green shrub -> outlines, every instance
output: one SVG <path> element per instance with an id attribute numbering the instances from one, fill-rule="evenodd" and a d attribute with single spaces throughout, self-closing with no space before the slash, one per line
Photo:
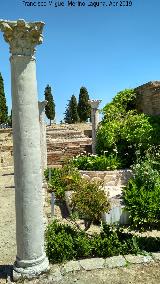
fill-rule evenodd
<path id="1" fill-rule="evenodd" d="M 45 176 L 49 184 L 50 190 L 55 192 L 56 198 L 64 199 L 65 191 L 74 190 L 76 190 L 78 184 L 81 178 L 81 176 L 78 170 L 72 165 L 67 163 L 61 169 L 53 168 L 51 170 L 51 181 L 49 182 L 49 170 L 48 168 L 45 172 Z"/>
<path id="2" fill-rule="evenodd" d="M 120 164 L 120 167 L 123 168 L 129 167 L 135 163 L 137 158 L 137 152 L 141 158 L 143 157 L 150 146 L 155 145 L 153 146 L 159 145 L 160 137 L 160 117 L 156 116 L 150 116 L 142 113 L 138 113 L 136 109 L 136 95 L 134 90 L 124 90 L 116 95 L 112 102 L 106 105 L 103 110 L 104 117 L 98 129 L 97 134 L 97 151 L 98 155 L 103 155 L 104 152 L 107 151 L 109 156 L 113 154 L 116 149 L 117 153 L 117 159 Z"/>
<path id="3" fill-rule="evenodd" d="M 90 256 L 91 254 L 91 249 L 92 249 L 91 245 L 90 240 L 85 233 L 85 232 L 77 230 L 68 225 L 64 224 L 56 223 L 58 222 L 54 221 L 52 223 L 48 225 L 46 233 L 46 252 L 48 257 L 50 261 L 54 263 L 58 262 L 62 262 L 68 260 L 81 258 Z"/>
<path id="4" fill-rule="evenodd" d="M 112 227 L 106 224 L 103 224 L 103 228 L 100 234 L 95 235 L 92 241 L 93 253 L 95 256 L 100 257 L 108 257 L 117 255 L 122 254 L 122 255 L 130 253 L 136 254 L 140 252 L 140 249 L 137 243 L 136 237 L 135 237 L 131 234 L 122 232 L 117 228 Z"/>
<path id="5" fill-rule="evenodd" d="M 102 156 L 90 155 L 81 155 L 74 158 L 73 158 L 72 162 L 74 166 L 80 170 L 84 170 L 99 171 L 114 170 L 120 168 L 120 163 L 117 158 L 116 153 L 113 156 L 113 154 L 109 156 L 101 155 Z"/>
<path id="6" fill-rule="evenodd" d="M 58 224 L 55 220 L 48 226 L 46 233 L 46 242 L 47 240 L 46 248 L 46 252 L 48 257 L 50 261 L 57 262 L 62 262 L 66 260 L 74 259 L 75 255 L 75 252 L 73 244 L 73 239 L 76 234 L 76 230 L 75 232 L 70 226 L 62 224 Z"/>
<path id="7" fill-rule="evenodd" d="M 77 212 L 79 217 L 83 217 L 86 225 L 86 229 L 88 229 L 91 223 L 95 221 L 99 221 L 101 218 L 101 213 L 109 211 L 109 202 L 107 197 L 102 189 L 102 184 L 98 182 L 94 181 L 95 182 L 84 180 L 86 179 L 82 178 L 78 170 L 71 164 L 66 164 L 60 169 L 51 169 L 51 180 L 49 184 L 51 190 L 55 192 L 56 198 L 64 198 L 65 191 L 73 191 L 72 199 L 73 213 Z M 49 174 L 47 169 L 45 174 L 47 181 L 49 178 Z"/>
<path id="8" fill-rule="evenodd" d="M 146 227 L 155 225 L 160 223 L 160 176 L 158 171 L 154 167 L 154 160 L 146 159 L 140 163 L 135 165 L 133 168 L 134 177 L 129 180 L 128 186 L 123 190 L 123 197 L 125 206 L 129 213 L 132 224 L 137 227 Z"/>
<path id="9" fill-rule="evenodd" d="M 46 232 L 46 252 L 50 262 L 55 263 L 63 262 L 69 260 L 84 258 L 93 257 L 107 257 L 121 254 L 123 255 L 132 253 L 134 254 L 148 252 L 154 252 L 159 250 L 160 244 L 160 238 L 146 237 L 142 237 L 134 236 L 133 234 L 124 232 L 123 230 L 119 229 L 103 224 L 100 234 L 89 235 L 85 232 L 80 230 L 80 231 L 70 226 L 65 224 L 61 224 L 54 220 L 52 223 L 48 225 Z"/>
<path id="10" fill-rule="evenodd" d="M 77 211 L 80 217 L 84 219 L 86 222 L 86 230 L 90 226 L 91 222 L 96 222 L 101 220 L 101 214 L 104 212 L 108 212 L 110 208 L 110 204 L 108 198 L 105 193 L 100 182 L 93 181 L 89 181 L 84 179 L 81 179 L 81 181 L 79 185 L 78 184 L 78 189 L 73 193 L 72 198 L 72 204 L 73 210 Z"/>

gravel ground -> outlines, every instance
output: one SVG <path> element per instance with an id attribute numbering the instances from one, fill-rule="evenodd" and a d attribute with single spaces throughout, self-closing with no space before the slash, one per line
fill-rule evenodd
<path id="1" fill-rule="evenodd" d="M 159 284 L 160 282 L 160 266 L 159 262 L 154 264 L 146 265 L 133 265 L 129 267 L 119 268 L 110 269 L 106 269 L 90 271 L 84 271 L 72 273 L 70 273 L 64 277 L 62 281 L 59 282 L 59 284 L 70 284 L 74 283 L 81 284 L 100 284 L 104 283 L 111 284 L 144 284 Z"/>
<path id="2" fill-rule="evenodd" d="M 31 284 L 29 283 L 36 284 L 74 284 L 72 283 L 81 284 L 105 284 L 103 283 L 110 284 L 159 284 L 160 282 L 160 263 L 151 263 L 153 264 L 149 264 L 129 265 L 128 267 L 124 267 L 111 269 L 98 269 L 90 271 L 82 271 L 70 272 L 64 276 L 61 280 L 54 281 L 53 282 L 52 277 L 48 276 L 47 278 L 43 276 L 39 279 L 28 281 L 26 280 L 22 283 L 27 284 Z"/>
<path id="3" fill-rule="evenodd" d="M 0 265 L 8 264 L 8 265 L 13 263 L 15 259 L 16 251 L 16 247 L 15 220 L 15 190 L 13 186 L 13 188 L 8 186 L 4 187 L 1 182 L 0 191 Z M 11 176 L 7 177 L 8 176 L 4 176 L 0 176 L 2 182 L 7 182 L 7 178 L 11 180 Z"/>

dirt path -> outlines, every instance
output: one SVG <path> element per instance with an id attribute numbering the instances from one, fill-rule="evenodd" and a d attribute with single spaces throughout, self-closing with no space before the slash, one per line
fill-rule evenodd
<path id="1" fill-rule="evenodd" d="M 13 185 L 13 179 L 12 170 L 7 174 L 5 170 L 1 170 L 0 173 L 0 265 L 5 264 L 5 265 L 12 264 L 15 259 L 16 252 L 15 229 L 15 191 Z"/>
<path id="2" fill-rule="evenodd" d="M 14 197 L 14 189 L 0 189 L 0 265 L 5 264 L 12 264 L 15 259 L 16 251 L 15 230 L 15 218 Z"/>
<path id="3" fill-rule="evenodd" d="M 9 169 L 5 170 L 0 169 L 0 283 L 6 283 L 6 274 L 11 270 L 11 266 L 15 260 L 16 250 L 16 244 L 15 223 L 15 196 L 13 178 L 12 169 L 8 170 Z"/>

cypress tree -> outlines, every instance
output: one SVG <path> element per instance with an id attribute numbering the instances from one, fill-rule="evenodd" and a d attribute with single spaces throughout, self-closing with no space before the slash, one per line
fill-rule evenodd
<path id="1" fill-rule="evenodd" d="M 72 94 L 70 101 L 69 106 L 70 104 L 70 114 L 72 123 L 75 123 L 79 121 L 79 118 L 77 108 L 77 100 L 75 96 L 73 95 Z"/>
<path id="2" fill-rule="evenodd" d="M 75 123 L 79 121 L 79 118 L 77 110 L 77 101 L 75 96 L 73 95 L 72 95 L 70 100 L 69 101 L 68 106 L 67 104 L 65 114 L 64 121 L 67 123 Z"/>
<path id="3" fill-rule="evenodd" d="M 6 123 L 8 118 L 8 108 L 6 104 L 6 100 L 4 90 L 4 84 L 3 79 L 1 73 L 0 74 L 0 123 Z"/>
<path id="4" fill-rule="evenodd" d="M 69 103 L 68 105 L 67 103 L 66 108 L 64 115 L 64 122 L 67 123 L 71 124 L 71 120 L 70 111 Z"/>
<path id="5" fill-rule="evenodd" d="M 78 105 L 78 113 L 80 120 L 80 122 L 86 122 L 89 117 L 90 119 L 91 115 L 91 107 L 89 103 L 88 104 L 89 96 L 87 89 L 85 87 L 81 87 L 80 90 Z"/>
<path id="6" fill-rule="evenodd" d="M 51 120 L 54 120 L 55 116 L 55 105 L 54 100 L 52 94 L 51 88 L 48 84 L 45 89 L 45 100 L 49 101 L 48 102 L 46 106 L 45 107 L 45 113 L 47 117 L 50 121 L 50 126 L 51 124 Z"/>

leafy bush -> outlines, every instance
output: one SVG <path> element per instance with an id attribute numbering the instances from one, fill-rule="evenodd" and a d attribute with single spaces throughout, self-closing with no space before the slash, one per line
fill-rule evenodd
<path id="1" fill-rule="evenodd" d="M 68 225 L 64 224 L 57 223 L 57 221 L 53 221 L 52 223 L 48 225 L 46 233 L 46 252 L 50 262 L 54 263 L 63 262 L 69 260 L 84 258 L 93 257 L 107 257 L 121 254 L 123 255 L 132 253 L 137 254 L 145 251 L 149 252 L 154 251 L 158 251 L 160 246 L 160 238 L 146 237 L 142 237 L 134 236 L 133 234 L 124 232 L 122 230 L 111 227 L 105 224 L 103 224 L 100 234 L 89 235 L 85 232 L 80 230 L 80 231 Z"/>
<path id="2" fill-rule="evenodd" d="M 123 191 L 123 197 L 126 209 L 129 211 L 131 221 L 134 226 L 139 227 L 151 226 L 160 223 L 160 176 L 158 170 L 153 167 L 155 167 L 154 160 L 148 159 L 144 160 L 134 166 L 133 169 L 134 176 L 129 181 L 128 185 Z"/>
<path id="3" fill-rule="evenodd" d="M 67 163 L 61 169 L 53 168 L 51 170 L 51 181 L 49 182 L 49 170 L 48 168 L 45 172 L 45 176 L 49 184 L 50 190 L 55 192 L 56 198 L 62 198 L 63 200 L 65 193 L 65 191 L 74 190 L 76 190 L 78 184 L 81 178 L 81 176 L 78 170 L 72 165 Z"/>
<path id="4" fill-rule="evenodd" d="M 137 112 L 136 107 L 136 95 L 134 90 L 124 90 L 116 95 L 112 102 L 106 105 L 103 110 L 104 117 L 99 127 L 97 134 L 97 151 L 98 155 L 102 155 L 104 151 L 108 151 L 109 155 L 114 154 L 115 148 L 117 152 L 117 160 L 119 161 L 121 168 L 129 167 L 135 163 L 137 156 L 137 152 L 142 158 L 144 155 L 148 148 L 153 145 L 159 145 L 160 137 L 160 117 L 147 115 Z"/>
<path id="5" fill-rule="evenodd" d="M 72 259 L 76 256 L 73 244 L 73 238 L 77 235 L 76 231 L 69 226 L 63 224 L 59 224 L 55 221 L 53 221 L 48 227 L 46 233 L 46 242 L 47 240 L 46 248 L 46 252 L 49 259 L 50 260 L 54 262 L 63 262 L 63 261 Z"/>
<path id="6" fill-rule="evenodd" d="M 72 162 L 74 166 L 80 170 L 86 170 L 97 171 L 114 170 L 120 168 L 120 163 L 117 158 L 116 153 L 113 156 L 113 154 L 109 156 L 101 155 L 102 156 L 92 155 L 81 155 L 74 158 L 73 158 Z"/>
<path id="7" fill-rule="evenodd" d="M 95 181 L 90 181 L 83 179 L 81 179 L 81 181 L 79 185 L 77 190 L 73 193 L 72 198 L 72 205 L 74 210 L 78 212 L 79 216 L 85 220 L 86 228 L 87 230 L 91 223 L 92 222 L 96 222 L 101 220 L 101 214 L 104 212 L 108 212 L 110 208 L 110 204 L 108 199 L 103 189 L 102 188 L 100 183 Z"/>
<path id="8" fill-rule="evenodd" d="M 96 182 L 88 181 L 82 178 L 78 170 L 71 164 L 66 164 L 60 169 L 55 169 L 55 168 L 51 170 L 51 181 L 49 182 L 50 190 L 55 192 L 56 198 L 64 199 L 65 191 L 74 191 L 72 198 L 72 204 L 74 209 L 78 214 L 79 217 L 83 217 L 86 225 L 86 229 L 88 229 L 91 223 L 95 221 L 99 221 L 101 218 L 101 213 L 109 211 L 109 202 L 107 197 L 102 189 L 102 184 Z M 49 172 L 48 168 L 45 172 L 45 176 L 48 182 L 49 178 Z"/>

